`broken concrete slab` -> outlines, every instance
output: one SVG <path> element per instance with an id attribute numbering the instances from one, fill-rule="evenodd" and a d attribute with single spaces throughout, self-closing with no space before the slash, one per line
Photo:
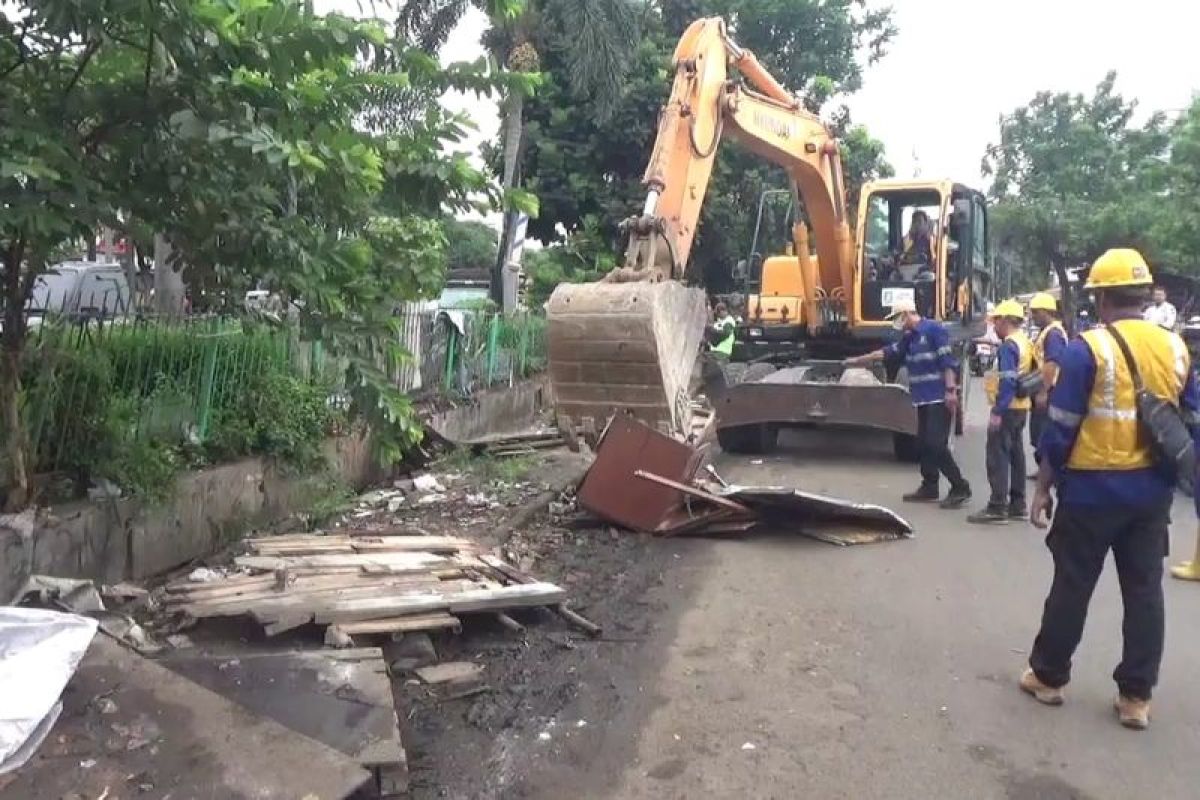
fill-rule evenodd
<path id="1" fill-rule="evenodd" d="M 407 766 L 386 665 L 379 647 L 295 652 L 238 653 L 234 656 L 179 654 L 162 659 L 163 665 L 248 709 L 344 753 L 375 772 L 385 795 L 405 791 L 407 784 Z"/>
<path id="2" fill-rule="evenodd" d="M 63 695 L 64 710 L 48 739 L 36 755 L 0 788 L 0 800 L 26 800 L 37 797 L 119 797 L 150 796 L 245 798 L 302 797 L 339 800 L 369 785 L 371 774 L 346 755 L 246 708 L 100 635 L 95 640 Z"/>

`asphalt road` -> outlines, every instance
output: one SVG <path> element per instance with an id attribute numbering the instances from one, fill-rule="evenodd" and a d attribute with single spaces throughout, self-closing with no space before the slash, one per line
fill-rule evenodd
<path id="1" fill-rule="evenodd" d="M 683 542 L 662 594 L 675 617 L 645 646 L 658 654 L 637 687 L 645 711 L 621 718 L 572 765 L 577 796 L 620 798 L 1046 798 L 1200 797 L 1200 585 L 1168 581 L 1168 650 L 1150 731 L 1137 734 L 1118 727 L 1111 706 L 1115 689 L 1109 675 L 1120 653 L 1120 600 L 1111 560 L 1097 591 L 1065 707 L 1042 708 L 1017 690 L 1015 682 L 1028 653 L 1050 577 L 1050 561 L 1040 533 L 1027 523 L 984 528 L 965 524 L 966 511 L 950 512 L 927 506 L 900 506 L 899 496 L 917 484 L 916 468 L 892 462 L 888 439 L 862 432 L 796 432 L 779 453 L 760 462 L 724 456 L 719 462 L 727 477 L 741 483 L 784 484 L 892 505 L 906 514 L 918 530 L 914 540 L 847 548 L 788 538 Z M 985 498 L 982 391 L 971 397 L 968 432 L 954 447 L 981 504 Z M 1172 559 L 1191 551 L 1195 524 L 1189 502 L 1176 504 Z"/>

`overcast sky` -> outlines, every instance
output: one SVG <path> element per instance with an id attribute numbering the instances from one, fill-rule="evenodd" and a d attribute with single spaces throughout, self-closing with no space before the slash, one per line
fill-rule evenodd
<path id="1" fill-rule="evenodd" d="M 1183 109 L 1200 87 L 1200 2 L 1196 0 L 1141 0 L 1119 4 L 1102 0 L 891 0 L 898 32 L 885 57 L 866 71 L 863 90 L 846 99 L 855 119 L 883 141 L 898 176 L 948 177 L 980 186 L 980 162 L 986 146 L 995 139 L 999 115 L 1025 103 L 1040 89 L 1090 93 L 1109 68 L 1119 72 L 1118 91 L 1139 101 L 1142 111 Z M 442 51 L 443 61 L 473 60 L 483 53 L 478 41 L 487 21 L 481 13 L 471 10 Z M 496 135 L 498 120 L 496 105 L 473 98 L 449 98 L 451 106 L 468 112 L 480 130 L 471 145 Z M 317 0 L 318 9 L 357 13 L 359 0 Z"/>

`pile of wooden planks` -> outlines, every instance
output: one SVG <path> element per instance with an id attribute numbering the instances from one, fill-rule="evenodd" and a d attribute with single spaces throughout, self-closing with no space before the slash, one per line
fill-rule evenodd
<path id="1" fill-rule="evenodd" d="M 271 636 L 306 624 L 326 625 L 326 643 L 348 646 L 351 636 L 442 629 L 459 630 L 461 614 L 488 613 L 512 623 L 502 612 L 518 608 L 548 606 L 575 624 L 586 628 L 564 604 L 566 592 L 556 585 L 535 580 L 501 560 L 479 552 L 472 542 L 454 537 L 413 535 L 408 531 L 349 531 L 336 534 L 301 534 L 247 540 L 248 553 L 234 559 L 243 572 L 210 582 L 179 581 L 166 585 L 166 607 L 195 618 L 250 616 Z"/>

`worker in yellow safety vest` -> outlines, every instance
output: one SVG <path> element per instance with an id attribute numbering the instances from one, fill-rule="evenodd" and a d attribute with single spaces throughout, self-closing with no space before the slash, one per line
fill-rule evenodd
<path id="1" fill-rule="evenodd" d="M 719 301 L 714 310 L 714 318 L 712 340 L 709 350 L 721 360 L 727 360 L 731 357 L 736 336 L 736 321 L 729 313 L 726 304 Z"/>
<path id="2" fill-rule="evenodd" d="M 1092 291 L 1102 326 L 1087 331 L 1064 348 L 1049 405 L 1047 425 L 1039 443 L 1042 458 L 1031 510 L 1036 527 L 1051 527 L 1045 541 L 1054 559 L 1054 575 L 1021 689 L 1045 704 L 1060 705 L 1092 595 L 1110 549 L 1117 569 L 1124 607 L 1122 660 L 1113 675 L 1119 689 L 1115 706 L 1121 724 L 1133 730 L 1148 726 L 1152 690 L 1157 682 L 1164 641 L 1163 561 L 1168 549 L 1169 517 L 1176 477 L 1173 464 L 1157 462 L 1138 410 L 1133 364 L 1145 390 L 1178 407 L 1196 440 L 1200 395 L 1185 344 L 1179 336 L 1141 318 L 1152 280 L 1151 271 L 1137 250 L 1117 249 L 1104 253 L 1091 268 L 1084 288 Z M 1052 490 L 1058 495 L 1051 525 Z"/>
<path id="3" fill-rule="evenodd" d="M 985 389 L 991 407 L 986 444 L 986 465 L 991 494 L 985 509 L 968 516 L 968 522 L 983 524 L 1004 523 L 1012 519 L 1023 519 L 1027 514 L 1025 496 L 1026 467 L 1023 434 L 1031 405 L 1029 397 L 1019 397 L 1019 378 L 1034 370 L 1034 347 L 1022 330 L 1026 315 L 1021 304 L 1014 300 L 1007 300 L 997 305 L 993 313 L 995 330 L 1001 341 L 994 369 L 985 377 Z"/>
<path id="4" fill-rule="evenodd" d="M 1039 330 L 1033 342 L 1036 365 L 1042 375 L 1043 389 L 1034 396 L 1029 423 L 1030 443 L 1034 450 L 1035 461 L 1040 462 L 1038 443 L 1045 426 L 1048 411 L 1049 393 L 1057 379 L 1058 364 L 1068 339 L 1067 334 L 1059 315 L 1057 299 L 1047 293 L 1037 293 L 1029 300 L 1030 317 Z M 1029 476 L 1031 480 L 1036 480 L 1036 473 Z"/>

